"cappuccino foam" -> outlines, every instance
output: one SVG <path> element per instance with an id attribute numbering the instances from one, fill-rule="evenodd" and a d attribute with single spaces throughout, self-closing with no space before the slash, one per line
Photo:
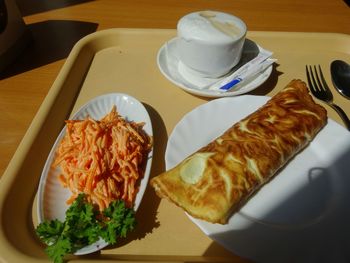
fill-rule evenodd
<path id="1" fill-rule="evenodd" d="M 199 12 L 192 13 L 181 18 L 178 24 L 178 30 L 179 36 L 185 39 L 189 40 L 193 39 L 212 42 L 221 42 L 225 43 L 242 37 L 243 33 L 242 27 L 245 27 L 236 18 L 228 14 L 219 12 L 209 11 L 203 11 Z"/>

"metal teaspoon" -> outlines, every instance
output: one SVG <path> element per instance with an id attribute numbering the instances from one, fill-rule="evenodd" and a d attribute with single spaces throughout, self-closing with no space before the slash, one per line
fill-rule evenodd
<path id="1" fill-rule="evenodd" d="M 336 60 L 332 62 L 330 67 L 332 79 L 333 83 L 336 88 L 338 92 L 346 98 L 350 100 L 350 65 L 345 62 L 341 60 Z"/>

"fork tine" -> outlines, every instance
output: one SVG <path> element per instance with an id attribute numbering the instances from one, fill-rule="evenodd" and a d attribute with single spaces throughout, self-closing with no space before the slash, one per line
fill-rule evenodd
<path id="1" fill-rule="evenodd" d="M 314 77 L 315 75 L 314 81 L 315 79 L 320 90 L 325 89 L 320 80 L 319 75 L 317 71 L 317 69 L 315 65 L 314 66 Z M 319 68 L 320 70 L 320 67 Z M 322 74 L 322 71 L 321 72 Z"/>
<path id="2" fill-rule="evenodd" d="M 326 81 L 325 79 L 322 71 L 320 65 L 318 65 L 320 76 L 320 78 L 322 82 L 324 89 L 328 90 L 330 91 Z"/>
<path id="3" fill-rule="evenodd" d="M 307 64 L 306 67 L 306 71 L 307 79 L 309 86 L 309 87 L 312 92 L 315 88 L 314 87 L 311 79 L 309 69 Z"/>
<path id="4" fill-rule="evenodd" d="M 321 90 L 321 88 L 317 81 L 316 80 L 314 76 L 316 74 L 314 73 L 318 74 L 316 73 L 318 72 L 313 72 L 312 66 L 309 65 L 310 79 L 312 89 L 316 92 L 320 90 Z"/>

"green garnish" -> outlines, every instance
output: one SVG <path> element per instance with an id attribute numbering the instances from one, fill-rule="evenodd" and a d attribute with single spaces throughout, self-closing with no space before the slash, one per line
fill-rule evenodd
<path id="1" fill-rule="evenodd" d="M 128 232 L 134 229 L 136 223 L 134 210 L 126 207 L 124 201 L 120 200 L 112 202 L 102 213 L 102 214 L 86 201 L 84 194 L 80 194 L 66 212 L 66 217 L 64 222 L 57 220 L 45 221 L 38 225 L 36 229 L 36 233 L 42 242 L 48 246 L 45 250 L 47 254 L 55 263 L 59 263 L 63 262 L 64 256 L 75 252 L 80 249 L 97 241 L 100 237 L 110 244 L 115 244 L 118 237 L 125 237 Z"/>

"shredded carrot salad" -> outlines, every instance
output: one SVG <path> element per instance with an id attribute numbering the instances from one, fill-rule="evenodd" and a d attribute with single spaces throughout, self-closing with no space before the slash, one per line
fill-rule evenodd
<path id="1" fill-rule="evenodd" d="M 59 179 L 63 187 L 68 187 L 72 193 L 71 197 L 67 200 L 67 204 L 71 204 L 75 200 L 79 193 L 85 193 L 89 202 L 98 206 L 99 210 L 103 211 L 112 201 L 121 199 L 124 200 L 128 207 L 132 207 L 138 190 L 138 180 L 142 178 L 147 157 L 152 145 L 152 137 L 148 136 L 143 129 L 144 123 L 137 123 L 128 121 L 121 117 L 114 106 L 110 112 L 98 122 L 89 117 L 83 120 L 66 120 L 66 133 L 57 150 L 53 166 L 61 168 L 61 173 Z"/>

